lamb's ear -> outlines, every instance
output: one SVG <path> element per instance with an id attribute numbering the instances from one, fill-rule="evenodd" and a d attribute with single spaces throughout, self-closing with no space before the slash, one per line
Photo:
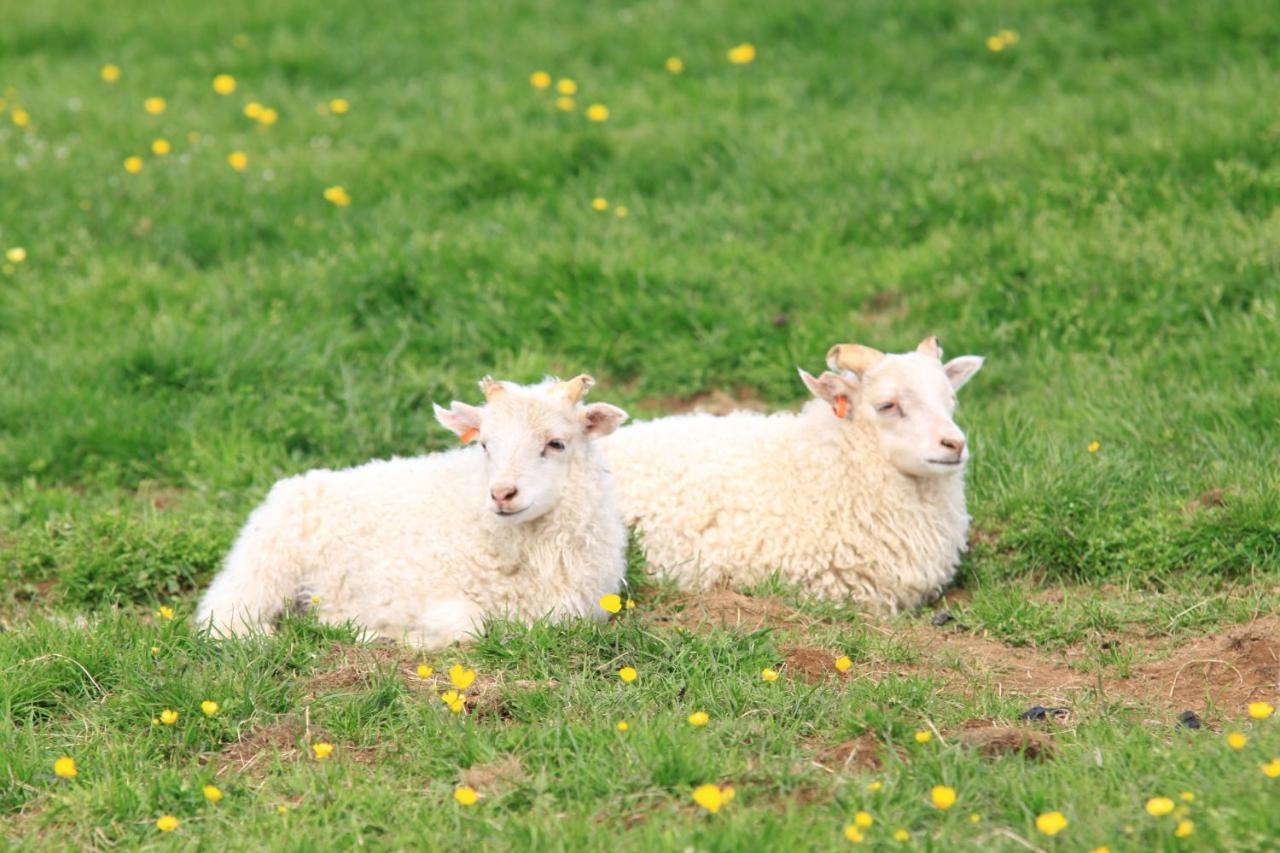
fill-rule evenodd
<path id="1" fill-rule="evenodd" d="M 441 424 L 459 436 L 464 444 L 474 440 L 479 430 L 482 413 L 482 409 L 454 400 L 448 410 L 433 403 L 434 415 Z"/>
<path id="2" fill-rule="evenodd" d="M 584 407 L 579 414 L 585 433 L 592 438 L 599 438 L 610 434 L 629 417 L 624 410 L 606 403 L 594 403 Z"/>
<path id="3" fill-rule="evenodd" d="M 969 355 L 955 358 L 944 365 L 944 370 L 954 389 L 958 390 L 977 373 L 984 363 L 984 357 Z"/>
<path id="4" fill-rule="evenodd" d="M 829 404 L 837 417 L 842 419 L 849 418 L 853 403 L 857 398 L 859 391 L 858 382 L 836 373 L 828 371 L 816 378 L 802 369 L 798 369 L 801 379 L 813 395 Z"/>

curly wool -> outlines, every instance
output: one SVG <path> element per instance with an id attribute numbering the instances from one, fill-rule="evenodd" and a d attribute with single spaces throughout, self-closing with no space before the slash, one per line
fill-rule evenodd
<path id="1" fill-rule="evenodd" d="M 799 413 L 759 414 L 741 411 L 722 417 L 694 414 L 642 422 L 623 428 L 603 442 L 627 521 L 638 529 L 649 564 L 690 589 L 757 583 L 775 572 L 811 593 L 831 599 L 850 599 L 876 611 L 892 613 L 930 601 L 951 581 L 965 545 L 968 525 L 962 474 L 936 478 L 905 477 L 878 452 L 878 433 L 863 421 L 834 418 L 830 405 L 814 400 Z"/>
<path id="2" fill-rule="evenodd" d="M 618 513 L 613 488 L 595 442 L 581 442 L 556 506 L 540 518 L 523 524 L 504 524 L 485 508 L 481 448 L 473 446 L 417 458 L 394 458 L 344 470 L 315 470 L 277 483 L 261 506 L 254 511 L 198 609 L 197 621 L 224 635 L 269 630 L 270 621 L 294 599 L 309 599 L 322 621 L 335 624 L 353 620 L 373 635 L 427 648 L 440 648 L 478 629 L 485 616 L 499 615 L 527 622 L 542 617 L 607 616 L 597 603 L 600 597 L 619 590 L 625 570 L 626 531 Z"/>

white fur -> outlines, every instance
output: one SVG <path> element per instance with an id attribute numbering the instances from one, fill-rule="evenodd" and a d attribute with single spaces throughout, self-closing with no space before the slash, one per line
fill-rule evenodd
<path id="1" fill-rule="evenodd" d="M 815 595 L 859 602 L 877 611 L 892 613 L 934 599 L 951 579 L 965 545 L 969 519 L 965 508 L 963 467 L 968 454 L 963 435 L 951 419 L 955 392 L 981 365 L 981 359 L 966 356 L 943 366 L 939 349 L 927 340 L 915 354 L 885 356 L 871 349 L 878 360 L 861 375 L 825 373 L 819 379 L 800 373 L 816 396 L 800 413 L 675 416 L 628 426 L 603 443 L 628 522 L 636 526 L 650 564 L 690 588 L 759 582 L 775 571 Z M 840 395 L 850 398 L 846 418 L 837 418 L 834 408 Z M 877 410 L 892 401 L 897 409 Z"/>
<path id="2" fill-rule="evenodd" d="M 371 634 L 427 648 L 440 648 L 477 631 L 486 616 L 501 615 L 526 621 L 541 617 L 607 616 L 597 603 L 602 596 L 619 590 L 625 570 L 626 534 L 609 476 L 594 438 L 612 431 L 626 414 L 604 403 L 584 407 L 562 397 L 566 383 L 545 382 L 528 388 L 486 380 L 486 389 L 497 387 L 484 409 L 455 402 L 450 410 L 437 409 L 437 418 L 459 434 L 476 425 L 480 436 L 471 446 L 421 457 L 372 462 L 346 471 L 316 470 L 278 482 L 252 515 L 198 608 L 197 621 L 223 635 L 269 630 L 272 619 L 297 597 L 311 598 L 321 620 L 331 623 L 356 622 Z M 490 495 L 496 484 L 519 487 L 519 497 L 504 506 Z M 547 449 L 552 437 L 567 443 L 563 450 Z M 512 516 L 498 514 L 521 506 Z"/>

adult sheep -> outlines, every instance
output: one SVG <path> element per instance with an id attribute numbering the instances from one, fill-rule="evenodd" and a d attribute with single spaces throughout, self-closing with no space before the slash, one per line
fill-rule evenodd
<path id="1" fill-rule="evenodd" d="M 316 470 L 278 482 L 252 515 L 199 606 L 196 621 L 223 635 L 269 630 L 272 619 L 294 599 L 310 600 L 320 619 L 329 623 L 356 622 L 372 635 L 436 649 L 476 632 L 488 614 L 529 621 L 541 617 L 606 616 L 597 600 L 620 589 L 624 573 L 626 536 L 611 481 L 595 440 L 612 432 L 627 416 L 622 410 L 602 402 L 584 406 L 578 401 L 594 382 L 584 374 L 566 382 L 551 380 L 529 387 L 483 379 L 484 407 L 454 401 L 449 409 L 434 407 L 438 422 L 475 445 L 420 457 L 376 461 L 346 470 Z"/>
<path id="2" fill-rule="evenodd" d="M 864 345 L 833 346 L 827 357 L 831 371 L 815 378 L 801 369 L 800 376 L 815 398 L 798 413 L 674 416 L 628 426 L 603 443 L 627 521 L 636 527 L 650 564 L 692 589 L 759 582 L 775 572 L 813 594 L 834 599 L 850 599 L 878 612 L 894 613 L 934 599 L 951 579 L 965 545 L 969 520 L 965 504 L 963 472 L 968 456 L 965 437 L 953 420 L 957 390 L 979 370 L 984 359 L 966 355 L 944 364 L 937 339 L 929 336 L 910 354 L 885 354 Z"/>

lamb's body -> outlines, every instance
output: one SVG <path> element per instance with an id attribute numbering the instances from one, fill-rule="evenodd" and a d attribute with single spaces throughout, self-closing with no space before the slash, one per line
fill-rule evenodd
<path id="1" fill-rule="evenodd" d="M 862 422 L 837 419 L 827 404 L 813 400 L 799 413 L 762 415 L 740 411 L 721 418 L 702 414 L 671 417 L 627 426 L 605 441 L 604 448 L 617 485 L 625 519 L 637 527 L 651 567 L 673 574 L 683 586 L 702 589 L 721 583 L 750 584 L 777 573 L 812 593 L 833 599 L 851 599 L 879 611 L 894 612 L 933 599 L 951 579 L 965 544 L 968 522 L 961 474 L 938 479 L 905 477 L 879 453 L 876 429 Z"/>
<path id="2" fill-rule="evenodd" d="M 524 524 L 505 521 L 487 508 L 484 452 L 478 445 L 423 457 L 377 461 L 346 470 L 316 470 L 277 483 L 243 529 L 224 566 L 199 605 L 197 619 L 221 634 L 268 630 L 274 616 L 296 599 L 307 601 L 325 623 L 356 622 L 374 635 L 429 648 L 444 646 L 476 630 L 485 616 L 498 615 L 528 621 L 541 617 L 606 616 L 597 601 L 620 588 L 625 569 L 626 530 L 619 515 L 611 482 L 595 442 L 585 442 L 573 452 L 558 501 L 548 512 Z"/>

